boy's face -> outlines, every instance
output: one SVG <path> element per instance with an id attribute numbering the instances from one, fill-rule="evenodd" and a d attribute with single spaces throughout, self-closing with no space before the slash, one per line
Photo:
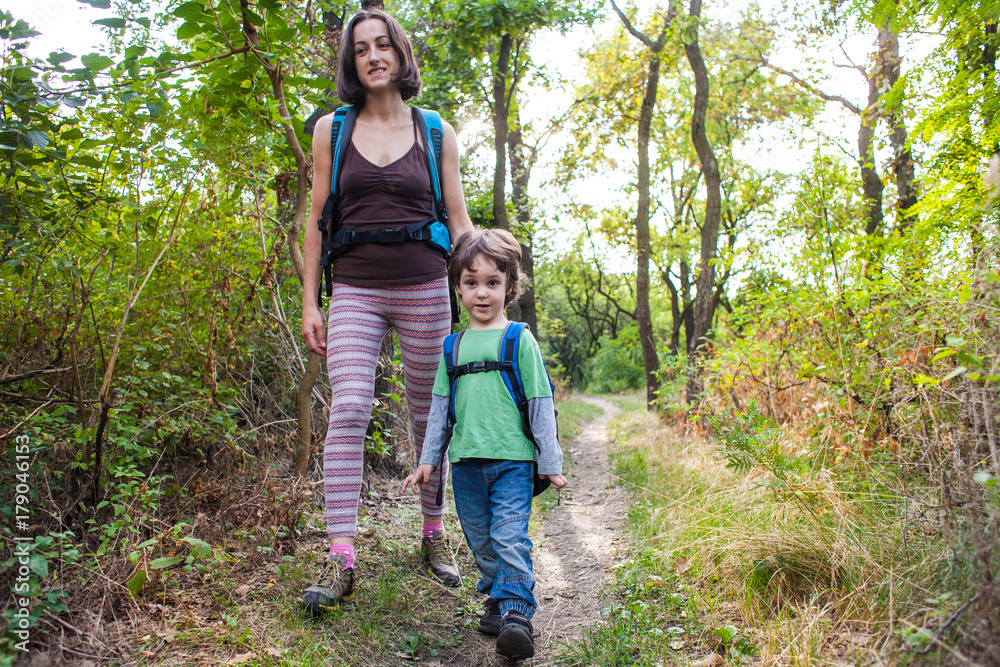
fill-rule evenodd
<path id="1" fill-rule="evenodd" d="M 507 291 L 507 279 L 494 262 L 479 254 L 473 260 L 470 267 L 463 270 L 456 288 L 464 308 L 470 313 L 470 329 L 493 329 L 503 327 L 507 321 L 504 315 L 504 304 Z"/>

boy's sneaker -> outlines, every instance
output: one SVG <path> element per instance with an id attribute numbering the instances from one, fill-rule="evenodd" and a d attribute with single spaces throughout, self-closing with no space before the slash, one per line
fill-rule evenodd
<path id="1" fill-rule="evenodd" d="M 533 629 L 529 620 L 519 613 L 510 611 L 503 619 L 496 645 L 496 653 L 504 657 L 514 660 L 532 657 L 534 653 Z"/>
<path id="2" fill-rule="evenodd" d="M 344 568 L 348 558 L 342 554 L 335 554 L 329 561 L 322 571 L 317 583 L 305 589 L 299 599 L 306 611 L 314 615 L 331 608 L 336 607 L 339 603 L 350 601 L 354 595 L 354 577 L 353 568 Z"/>
<path id="3" fill-rule="evenodd" d="M 443 531 L 434 530 L 432 538 L 423 537 L 421 545 L 423 562 L 429 574 L 449 587 L 457 587 L 461 585 L 461 580 L 457 566 L 452 558 Z"/>
<path id="4" fill-rule="evenodd" d="M 484 604 L 484 614 L 480 617 L 477 629 L 480 633 L 492 636 L 497 636 L 500 632 L 502 623 L 500 611 L 498 602 L 492 598 L 487 598 Z"/>

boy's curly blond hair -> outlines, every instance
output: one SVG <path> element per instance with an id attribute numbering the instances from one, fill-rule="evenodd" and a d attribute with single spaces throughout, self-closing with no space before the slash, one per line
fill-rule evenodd
<path id="1" fill-rule="evenodd" d="M 476 257 L 482 256 L 494 262 L 501 273 L 505 274 L 507 282 L 507 292 L 504 305 L 506 307 L 524 292 L 523 277 L 520 267 L 522 253 L 520 244 L 508 230 L 493 228 L 476 228 L 461 237 L 456 243 L 452 250 L 448 268 L 449 279 L 453 285 L 458 286 L 463 270 L 471 269 Z"/>

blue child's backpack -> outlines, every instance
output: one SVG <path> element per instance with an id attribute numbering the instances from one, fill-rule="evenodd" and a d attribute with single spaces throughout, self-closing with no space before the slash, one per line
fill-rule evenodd
<path id="1" fill-rule="evenodd" d="M 332 293 L 332 264 L 334 259 L 345 252 L 352 245 L 362 243 L 396 243 L 408 241 L 426 241 L 447 257 L 452 249 L 442 192 L 441 175 L 443 127 L 440 115 L 435 111 L 419 109 L 416 115 L 420 136 L 423 137 L 434 201 L 433 218 L 399 228 L 364 232 L 358 232 L 340 227 L 339 184 L 344 158 L 349 147 L 353 129 L 358 112 L 358 106 L 338 108 L 333 114 L 331 141 L 332 152 L 331 191 L 325 203 L 318 224 L 322 237 L 321 258 L 327 297 Z M 452 298 L 453 319 L 457 320 L 457 302 Z M 323 289 L 322 284 L 318 298 L 321 302 Z"/>
<path id="2" fill-rule="evenodd" d="M 523 330 L 528 324 L 521 322 L 508 322 L 500 341 L 498 361 L 475 361 L 460 365 L 456 365 L 460 340 L 464 332 L 453 333 L 446 338 L 443 345 L 445 363 L 450 385 L 450 395 L 447 422 L 447 431 L 449 440 L 456 420 L 454 411 L 457 379 L 462 376 L 471 373 L 496 371 L 500 373 L 504 383 L 521 416 L 521 424 L 524 435 L 534 445 L 537 453 L 539 447 L 531 430 L 528 404 L 518 366 L 519 341 Z M 535 467 L 533 496 L 542 493 L 552 483 L 547 479 L 540 479 L 537 474 L 537 460 Z M 554 386 L 549 376 L 550 389 L 554 392 Z M 441 504 L 440 491 L 437 505 Z"/>

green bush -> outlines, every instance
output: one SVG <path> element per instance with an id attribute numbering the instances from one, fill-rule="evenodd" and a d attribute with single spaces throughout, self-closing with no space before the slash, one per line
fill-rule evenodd
<path id="1" fill-rule="evenodd" d="M 637 389 L 644 386 L 644 366 L 641 349 L 639 342 L 637 326 L 633 324 L 619 332 L 616 338 L 602 336 L 600 347 L 596 355 L 586 362 L 587 390 L 598 393 L 615 393 Z"/>

